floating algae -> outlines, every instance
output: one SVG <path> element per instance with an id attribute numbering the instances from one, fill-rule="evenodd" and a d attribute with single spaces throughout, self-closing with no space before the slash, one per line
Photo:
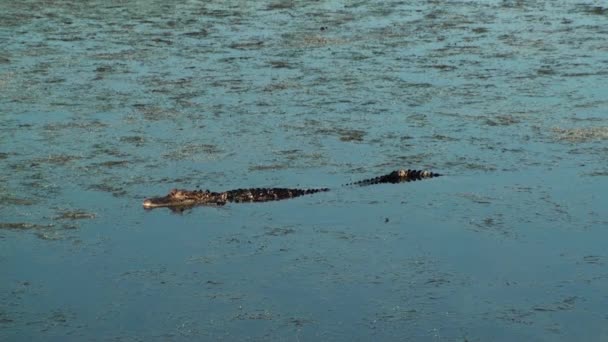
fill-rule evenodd
<path id="1" fill-rule="evenodd" d="M 92 219 L 96 217 L 96 214 L 87 212 L 83 210 L 66 210 L 64 211 L 60 211 L 58 215 L 59 216 L 54 217 L 55 220 L 73 220 L 88 219 Z"/>
<path id="2" fill-rule="evenodd" d="M 554 128 L 553 131 L 556 135 L 558 140 L 576 143 L 588 142 L 593 141 L 600 140 L 604 140 L 608 139 L 608 126 L 604 127 L 587 127 L 566 129 L 558 128 Z"/>
<path id="3" fill-rule="evenodd" d="M 10 223 L 6 222 L 0 222 L 0 229 L 15 230 L 20 230 L 41 229 L 46 229 L 54 227 L 54 224 L 48 224 L 44 225 L 31 223 L 17 222 Z"/>

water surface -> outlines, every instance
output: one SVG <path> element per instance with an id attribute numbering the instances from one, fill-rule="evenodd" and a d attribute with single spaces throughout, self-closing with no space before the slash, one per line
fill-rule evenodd
<path id="1" fill-rule="evenodd" d="M 369 1 L 233 1 L 0 1 L 0 338 L 4 340 L 228 340 L 572 341 L 608 340 L 607 289 L 608 167 L 608 8 L 598 1 L 386 1 L 381 4 Z M 331 187 L 334 191 L 282 202 L 197 208 L 178 215 L 166 210 L 143 211 L 143 198 L 164 194 L 173 187 L 220 190 L 254 186 Z M 357 188 L 340 185 L 400 168 L 432 169 L 447 176 L 422 182 Z"/>

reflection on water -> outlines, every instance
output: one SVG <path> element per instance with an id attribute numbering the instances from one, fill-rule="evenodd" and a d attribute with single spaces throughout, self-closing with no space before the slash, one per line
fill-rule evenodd
<path id="1" fill-rule="evenodd" d="M 608 147 L 606 25 L 608 8 L 596 1 L 377 2 L 215 1 L 26 1 L 0 3 L 0 242 L 0 337 L 4 340 L 114 339 L 119 340 L 440 340 L 457 341 L 570 340 L 601 341 L 608 338 L 605 289 L 608 284 L 606 258 Z M 332 191 L 284 202 L 197 208 L 180 214 L 142 211 L 141 199 L 179 188 L 220 190 L 259 187 L 330 187 Z M 358 188 L 340 185 L 400 168 L 431 169 L 447 176 L 423 182 Z"/>

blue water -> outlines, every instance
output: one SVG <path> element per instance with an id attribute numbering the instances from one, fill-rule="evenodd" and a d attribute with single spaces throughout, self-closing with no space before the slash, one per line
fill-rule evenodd
<path id="1" fill-rule="evenodd" d="M 608 341 L 608 255 L 605 248 L 608 237 L 608 7 L 601 1 L 388 1 L 384 2 L 214 1 L 25 1 L 0 1 L 0 341 L 111 340 L 122 341 L 207 340 L 244 341 L 516 341 Z M 179 215 L 163 209 L 144 211 L 140 205 L 145 197 L 164 195 L 173 187 L 220 190 L 265 186 L 333 188 L 331 192 L 277 202 L 194 208 Z M 430 169 L 446 176 L 412 183 L 357 188 L 340 185 L 400 168 Z"/>

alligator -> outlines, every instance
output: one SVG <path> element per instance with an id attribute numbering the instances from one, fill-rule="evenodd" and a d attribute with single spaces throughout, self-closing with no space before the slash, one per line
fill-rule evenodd
<path id="1" fill-rule="evenodd" d="M 292 188 L 250 188 L 248 189 L 238 189 L 221 192 L 212 192 L 209 190 L 195 190 L 191 191 L 182 189 L 173 189 L 166 196 L 149 198 L 144 200 L 143 205 L 144 209 L 152 209 L 162 207 L 167 207 L 175 211 L 182 211 L 200 205 L 224 205 L 230 202 L 238 203 L 247 202 L 263 202 L 288 199 L 316 193 L 329 191 L 329 188 L 296 189 Z M 420 170 L 400 169 L 392 172 L 388 174 L 351 183 L 345 184 L 345 186 L 363 186 L 386 183 L 397 183 L 413 181 L 441 176 L 440 174 L 424 170 Z"/>

